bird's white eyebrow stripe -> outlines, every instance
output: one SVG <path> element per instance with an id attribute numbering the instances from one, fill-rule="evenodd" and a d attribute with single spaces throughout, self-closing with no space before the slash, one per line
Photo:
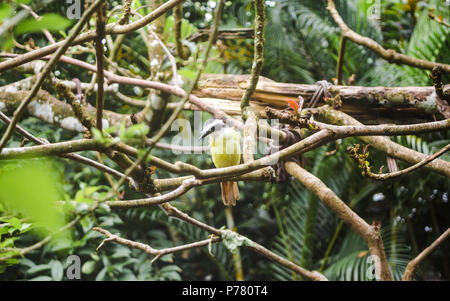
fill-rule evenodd
<path id="1" fill-rule="evenodd" d="M 209 130 L 210 129 L 214 127 L 219 124 L 222 124 L 223 126 L 223 121 L 219 119 L 216 119 L 214 120 L 210 123 L 209 124 L 205 124 L 205 128 L 206 126 Z"/>

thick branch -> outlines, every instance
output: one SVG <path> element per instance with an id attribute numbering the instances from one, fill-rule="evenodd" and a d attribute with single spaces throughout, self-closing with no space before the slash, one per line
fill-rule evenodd
<path id="1" fill-rule="evenodd" d="M 100 144 L 96 141 L 91 139 L 83 139 L 81 140 L 75 140 L 63 142 L 26 147 L 10 148 L 6 148 L 1 151 L 0 156 L 0 160 L 31 158 L 49 156 L 60 155 L 75 152 L 93 150 L 103 150 L 104 146 Z"/>
<path id="2" fill-rule="evenodd" d="M 68 130 L 82 132 L 83 132 L 87 129 L 76 119 L 73 111 L 70 105 L 57 99 L 44 90 L 40 90 L 27 106 L 27 112 L 29 115 L 37 117 L 46 122 Z M 27 91 L 12 91 L 10 92 L 0 92 L 0 111 L 9 114 L 13 113 L 28 93 Z M 116 113 L 112 111 L 105 110 L 104 113 L 105 120 L 109 126 L 120 123 L 125 120 L 129 126 L 130 124 L 129 116 Z M 95 120 L 95 107 L 88 105 L 89 106 L 84 106 L 87 113 Z"/>
<path id="3" fill-rule="evenodd" d="M 412 123 L 416 121 L 433 120 L 433 114 L 439 114 L 436 101 L 437 97 L 434 87 L 377 87 L 343 86 L 338 85 L 329 87 L 329 92 L 334 96 L 339 95 L 342 102 L 341 110 L 346 113 L 363 122 L 368 123 L 388 121 L 392 123 L 405 122 Z M 218 107 L 231 115 L 241 115 L 240 101 L 245 90 L 248 86 L 249 75 L 243 75 L 205 74 L 201 79 L 194 93 L 197 97 L 207 98 L 210 105 Z M 250 105 L 259 113 L 263 112 L 266 106 L 278 109 L 284 109 L 288 107 L 288 100 L 297 101 L 301 95 L 306 101 L 305 107 L 317 89 L 317 85 L 312 85 L 288 83 L 279 83 L 260 76 L 257 86 L 250 100 Z M 445 85 L 442 90 L 450 94 L 450 85 Z M 191 109 L 200 109 L 193 106 Z"/>
<path id="4" fill-rule="evenodd" d="M 391 141 L 390 138 L 373 136 L 361 136 L 362 140 L 378 150 L 384 152 L 390 156 L 410 163 L 415 164 L 427 159 L 427 155 L 413 150 Z M 350 116 L 340 111 L 334 110 L 327 106 L 324 106 L 319 108 L 311 109 L 317 120 L 324 121 L 330 123 L 342 125 L 362 125 L 359 122 Z M 436 159 L 424 166 L 424 168 L 434 171 L 445 176 L 450 177 L 450 162 L 439 159 Z"/>
<path id="5" fill-rule="evenodd" d="M 297 163 L 291 162 L 287 162 L 285 166 L 287 171 L 304 185 L 308 189 L 316 195 L 319 199 L 339 216 L 342 220 L 353 228 L 367 243 L 374 260 L 376 271 L 381 280 L 392 280 L 392 276 L 389 269 L 389 265 L 385 254 L 383 244 L 379 230 L 376 226 L 371 226 L 368 224 L 352 210 L 332 191 L 319 179 L 301 167 Z"/>

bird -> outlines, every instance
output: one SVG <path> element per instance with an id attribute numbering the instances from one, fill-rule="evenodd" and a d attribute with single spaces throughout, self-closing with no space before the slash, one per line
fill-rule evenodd
<path id="1" fill-rule="evenodd" d="M 241 160 L 241 137 L 240 132 L 231 127 L 228 127 L 221 119 L 208 119 L 205 123 L 199 139 L 202 139 L 209 136 L 210 141 L 209 142 L 212 160 L 216 168 L 222 168 L 240 164 Z M 231 181 L 220 182 L 222 201 L 225 206 L 235 206 L 237 200 L 239 200 L 240 196 L 237 182 Z"/>

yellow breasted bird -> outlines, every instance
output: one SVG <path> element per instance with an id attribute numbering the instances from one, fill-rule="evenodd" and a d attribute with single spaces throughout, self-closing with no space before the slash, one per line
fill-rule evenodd
<path id="1" fill-rule="evenodd" d="M 231 127 L 227 127 L 223 121 L 218 119 L 210 119 L 205 123 L 200 137 L 201 139 L 207 136 L 210 136 L 210 150 L 213 162 L 216 168 L 222 168 L 240 164 L 241 158 L 241 137 L 240 133 Z M 231 205 L 236 205 L 236 201 L 240 198 L 237 182 L 229 181 L 225 181 L 220 183 L 222 198 L 224 205 L 228 206 Z"/>

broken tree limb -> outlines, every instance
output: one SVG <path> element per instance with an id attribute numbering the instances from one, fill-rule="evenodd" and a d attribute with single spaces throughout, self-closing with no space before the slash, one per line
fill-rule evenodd
<path id="1" fill-rule="evenodd" d="M 75 117 L 70 105 L 53 97 L 51 94 L 44 90 L 40 90 L 28 105 L 26 111 L 29 115 L 34 116 L 46 122 L 69 130 L 81 132 L 86 130 L 80 122 Z M 10 115 L 16 110 L 23 98 L 27 95 L 28 91 L 13 91 L 9 92 L 0 92 L 0 111 L 4 112 L 5 114 Z M 128 116 L 105 110 L 104 113 L 104 117 L 110 125 L 119 123 L 128 118 L 127 122 L 130 122 Z M 86 111 L 95 118 L 95 107 L 89 106 Z"/>
<path id="2" fill-rule="evenodd" d="M 334 96 L 339 95 L 343 105 L 340 109 L 344 112 L 364 123 L 381 122 L 407 123 L 420 122 L 427 120 L 433 120 L 433 114 L 439 114 L 436 102 L 436 93 L 434 87 L 377 87 L 343 86 L 338 85 L 330 87 L 329 92 Z M 196 97 L 206 98 L 214 104 L 225 110 L 229 114 L 236 115 L 240 114 L 239 102 L 248 84 L 249 75 L 204 74 L 193 93 Z M 318 85 L 312 85 L 288 83 L 279 83 L 261 76 L 249 103 L 260 113 L 267 105 L 276 108 L 288 108 L 288 100 L 296 101 L 300 95 L 308 102 Z M 445 85 L 442 90 L 450 92 L 450 85 Z M 190 109 L 196 109 L 195 105 L 190 105 Z"/>

